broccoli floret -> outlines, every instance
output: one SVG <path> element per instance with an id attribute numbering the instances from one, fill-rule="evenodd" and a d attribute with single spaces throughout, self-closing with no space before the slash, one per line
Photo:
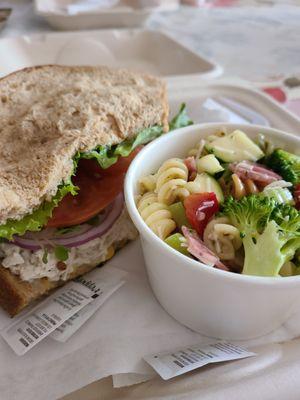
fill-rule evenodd
<path id="1" fill-rule="evenodd" d="M 296 155 L 281 149 L 277 149 L 272 152 L 270 156 L 266 158 L 266 165 L 276 172 L 281 175 L 283 179 L 294 184 L 300 183 L 300 157 Z"/>
<path id="2" fill-rule="evenodd" d="M 279 204 L 273 199 L 256 195 L 252 195 L 243 198 L 239 201 L 229 197 L 223 205 L 222 213 L 229 218 L 231 223 L 239 229 L 243 243 L 245 254 L 244 266 L 242 273 L 247 275 L 270 276 L 279 276 L 279 272 L 284 263 L 292 259 L 297 249 L 300 248 L 300 212 L 291 206 L 286 204 Z"/>

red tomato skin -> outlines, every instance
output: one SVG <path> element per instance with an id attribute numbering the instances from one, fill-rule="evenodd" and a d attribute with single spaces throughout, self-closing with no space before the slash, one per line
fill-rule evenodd
<path id="1" fill-rule="evenodd" d="M 128 168 L 132 160 L 140 149 L 136 149 L 127 157 L 120 157 L 117 163 L 106 169 L 102 169 L 96 161 L 92 159 L 84 159 L 80 160 L 78 166 L 76 174 L 72 179 L 73 183 L 79 187 L 78 194 L 74 196 L 70 194 L 66 195 L 54 210 L 52 216 L 47 223 L 47 227 L 67 227 L 83 223 L 90 219 L 110 204 L 123 189 L 124 178 Z"/>
<path id="2" fill-rule="evenodd" d="M 206 226 L 213 215 L 219 211 L 219 203 L 216 196 L 215 192 L 206 192 L 204 193 L 198 193 L 192 194 L 186 197 L 184 201 L 184 205 L 186 213 L 187 218 L 192 227 L 193 227 L 202 239 L 203 233 Z"/>

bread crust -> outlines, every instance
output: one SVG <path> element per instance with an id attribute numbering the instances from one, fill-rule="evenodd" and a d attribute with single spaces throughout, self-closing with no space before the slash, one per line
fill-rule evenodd
<path id="1" fill-rule="evenodd" d="M 145 74 L 119 69 L 112 69 L 105 67 L 76 67 L 49 65 L 22 69 L 0 79 L 0 225 L 5 223 L 8 219 L 20 219 L 56 193 L 58 185 L 70 176 L 73 168 L 72 158 L 79 151 L 88 151 L 99 145 L 110 145 L 119 143 L 126 139 L 136 135 L 141 129 L 158 124 L 168 130 L 168 106 L 165 84 L 159 79 Z"/>
<path id="2" fill-rule="evenodd" d="M 99 264 L 86 264 L 76 268 L 66 281 L 51 281 L 47 278 L 36 279 L 32 282 L 23 281 L 18 277 L 2 266 L 0 266 L 0 306 L 6 310 L 10 315 L 12 317 L 16 315 L 26 307 L 33 302 L 48 294 L 53 290 L 63 285 L 68 281 L 80 276 L 94 269 Z M 114 243 L 113 247 L 115 251 L 123 247 L 129 240 L 122 240 L 124 241 Z M 113 254 L 110 254 L 110 258 Z M 108 261 L 106 260 L 102 262 Z"/>

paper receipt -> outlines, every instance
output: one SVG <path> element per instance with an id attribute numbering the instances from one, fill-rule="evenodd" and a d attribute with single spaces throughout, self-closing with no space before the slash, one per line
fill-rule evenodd
<path id="1" fill-rule="evenodd" d="M 195 345 L 180 349 L 177 349 L 171 352 L 162 352 L 150 355 L 144 357 L 144 360 L 153 367 L 158 374 L 165 380 L 172 378 L 208 364 L 245 358 L 256 355 L 254 353 L 228 342 L 218 342 L 216 343 Z"/>
<path id="2" fill-rule="evenodd" d="M 60 342 L 65 342 L 83 325 L 98 309 L 106 300 L 109 297 L 125 283 L 124 279 L 117 282 L 112 282 L 104 287 L 102 287 L 103 295 L 99 297 L 75 314 L 56 329 L 50 334 L 51 338 Z"/>
<path id="3" fill-rule="evenodd" d="M 46 337 L 56 330 L 77 313 L 97 298 L 97 309 L 114 291 L 114 284 L 119 288 L 121 279 L 125 276 L 124 272 L 113 267 L 108 268 L 110 269 L 96 270 L 86 275 L 68 283 L 63 287 L 57 290 L 51 295 L 25 314 L 13 320 L 11 324 L 3 329 L 0 334 L 15 352 L 17 355 L 23 355 Z"/>

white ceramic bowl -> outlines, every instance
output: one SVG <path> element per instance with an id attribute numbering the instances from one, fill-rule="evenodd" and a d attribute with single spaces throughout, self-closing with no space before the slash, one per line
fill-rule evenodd
<path id="1" fill-rule="evenodd" d="M 260 336 L 273 330 L 285 322 L 294 311 L 299 308 L 300 292 L 300 276 L 279 278 L 248 276 L 236 274 L 209 267 L 185 256 L 168 246 L 149 229 L 140 216 L 136 207 L 134 197 L 138 193 L 137 184 L 139 178 L 153 172 L 157 171 L 162 162 L 171 157 L 185 157 L 189 149 L 202 138 L 211 134 L 221 127 L 225 127 L 230 131 L 237 129 L 241 129 L 251 137 L 255 137 L 259 132 L 264 134 L 278 144 L 297 153 L 300 149 L 300 138 L 274 129 L 256 126 L 226 124 L 222 123 L 195 125 L 175 131 L 160 138 L 145 147 L 133 161 L 128 171 L 125 184 L 125 194 L 127 207 L 130 215 L 140 234 L 147 271 L 151 286 L 158 300 L 165 310 L 178 321 L 196 331 L 208 336 L 234 340 L 241 340 Z"/>

